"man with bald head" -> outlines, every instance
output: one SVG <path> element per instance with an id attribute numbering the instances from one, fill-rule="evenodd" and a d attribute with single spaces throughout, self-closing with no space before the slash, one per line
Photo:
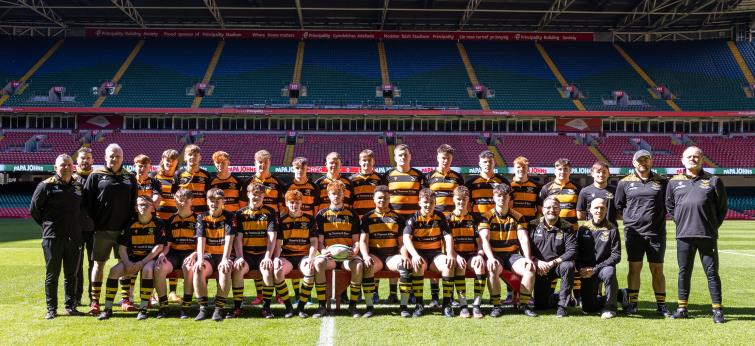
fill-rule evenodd
<path id="1" fill-rule="evenodd" d="M 111 250 L 118 258 L 117 241 L 120 234 L 127 226 L 135 210 L 137 194 L 137 182 L 134 176 L 122 167 L 124 154 L 122 149 L 118 144 L 112 143 L 106 148 L 104 166 L 93 171 L 88 177 L 84 186 L 84 207 L 94 222 L 94 241 L 92 255 L 94 263 L 91 278 L 92 289 L 89 313 L 96 316 L 100 313 L 99 302 L 104 266 L 110 256 Z"/>
<path id="2" fill-rule="evenodd" d="M 700 253 L 701 261 L 707 277 L 709 292 L 712 299 L 713 323 L 725 323 L 722 308 L 722 293 L 721 282 L 718 271 L 719 265 L 717 242 L 719 228 L 723 222 L 727 211 L 727 197 L 723 182 L 719 177 L 702 170 L 702 151 L 697 147 L 691 146 L 685 150 L 681 161 L 685 168 L 685 173 L 674 176 L 669 182 L 666 194 L 666 207 L 676 224 L 677 258 L 679 267 L 678 286 L 678 309 L 671 317 L 675 319 L 688 317 L 687 305 L 690 289 L 692 271 L 696 253 Z"/>
<path id="3" fill-rule="evenodd" d="M 621 249 L 620 236 L 616 225 L 609 221 L 606 217 L 610 201 L 602 198 L 594 198 L 590 204 L 589 214 L 592 218 L 579 228 L 577 236 L 577 242 L 578 248 L 576 260 L 576 267 L 582 278 L 582 308 L 585 313 L 601 311 L 601 319 L 609 319 L 616 316 L 616 309 L 618 286 L 616 271 L 616 265 L 621 261 Z M 599 288 L 599 283 L 603 283 L 605 290 L 605 295 L 598 298 Z"/>

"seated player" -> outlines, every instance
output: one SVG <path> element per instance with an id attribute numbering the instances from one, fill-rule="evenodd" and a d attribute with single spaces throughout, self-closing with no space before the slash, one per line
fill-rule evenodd
<path id="1" fill-rule="evenodd" d="M 424 188 L 419 193 L 419 211 L 415 212 L 407 221 L 403 233 L 403 243 L 411 257 L 413 273 L 412 287 L 416 302 L 416 308 L 410 316 L 405 306 L 401 306 L 401 317 L 407 317 L 411 316 L 418 317 L 422 316 L 424 311 L 423 294 L 423 281 L 425 270 L 441 273 L 444 287 L 443 296 L 443 305 L 444 315 L 453 315 L 451 304 L 451 295 L 453 284 L 452 272 L 456 257 L 452 236 L 445 218 L 441 212 L 435 210 L 435 194 L 430 188 Z M 443 254 L 443 246 L 444 242 L 446 255 Z"/>
<path id="2" fill-rule="evenodd" d="M 272 301 L 273 291 L 277 288 L 281 292 L 286 285 L 284 281 L 275 282 L 273 275 L 274 246 L 276 242 L 277 228 L 277 222 L 274 209 L 263 205 L 266 189 L 261 183 L 253 182 L 246 187 L 249 206 L 243 208 L 236 213 L 236 235 L 234 249 L 236 257 L 233 267 L 233 275 L 234 310 L 227 317 L 239 317 L 241 313 L 241 305 L 243 301 L 244 279 L 245 274 L 251 270 L 260 270 L 264 286 L 262 287 L 263 299 L 262 316 L 266 318 L 275 318 L 270 309 Z M 290 301 L 286 300 L 286 318 L 293 316 L 292 307 Z M 284 296 L 288 297 L 287 288 Z"/>
<path id="3" fill-rule="evenodd" d="M 528 233 L 533 261 L 537 269 L 535 281 L 534 299 L 535 309 L 543 309 L 556 308 L 556 317 L 566 317 L 570 294 L 574 277 L 574 260 L 577 245 L 572 224 L 560 217 L 560 204 L 556 196 L 550 196 L 544 199 L 542 210 L 543 216 L 536 220 L 531 221 L 528 226 Z M 560 279 L 561 286 L 556 303 L 553 298 L 554 287 L 551 285 L 556 278 Z"/>
<path id="4" fill-rule="evenodd" d="M 578 248 L 576 260 L 576 267 L 582 278 L 582 308 L 584 312 L 594 312 L 602 310 L 601 319 L 608 319 L 616 317 L 618 285 L 616 273 L 616 265 L 621 261 L 621 242 L 617 226 L 608 220 L 608 206 L 611 202 L 602 198 L 594 198 L 590 204 L 590 209 L 589 213 L 592 218 L 579 228 L 577 239 Z M 605 296 L 598 297 L 599 283 L 602 283 L 605 290 Z"/>
<path id="5" fill-rule="evenodd" d="M 184 282 L 193 283 L 193 268 L 197 258 L 196 249 L 196 226 L 197 220 L 196 216 L 192 211 L 192 192 L 187 189 L 181 189 L 173 195 L 178 211 L 165 222 L 166 245 L 156 259 L 155 274 L 155 288 L 160 306 L 157 318 L 167 317 L 167 303 L 165 278 L 174 270 L 180 269 L 183 273 Z M 184 288 L 180 318 L 188 318 L 188 309 L 191 305 L 193 293 L 193 285 L 187 283 Z"/>
<path id="6" fill-rule="evenodd" d="M 509 209 L 511 189 L 508 184 L 498 184 L 493 189 L 494 208 L 485 213 L 479 223 L 478 230 L 485 256 L 490 286 L 489 290 L 493 307 L 490 317 L 500 317 L 502 313 L 502 307 L 500 303 L 501 286 L 499 277 L 504 269 L 512 271 L 521 277 L 519 300 L 519 308 L 521 313 L 531 317 L 536 317 L 537 315 L 528 304 L 530 299 L 534 283 L 535 267 L 531 259 L 531 251 L 527 233 L 527 225 L 519 213 Z M 520 248 L 524 255 L 519 255 Z"/>
<path id="7" fill-rule="evenodd" d="M 475 318 L 482 318 L 481 302 L 487 276 L 484 254 L 480 245 L 478 230 L 479 220 L 473 217 L 469 209 L 469 189 L 464 186 L 457 186 L 452 192 L 454 209 L 447 217 L 447 221 L 452 234 L 456 257 L 454 284 L 458 295 L 461 308 L 459 316 L 463 318 L 471 317 L 467 304 L 466 289 L 466 272 L 470 271 L 475 273 L 473 305 L 472 314 Z"/>
<path id="8" fill-rule="evenodd" d="M 309 299 L 315 283 L 315 271 L 323 272 L 325 267 L 325 259 L 317 256 L 318 235 L 313 217 L 304 213 L 302 209 L 303 193 L 298 190 L 290 190 L 284 195 L 287 212 L 280 217 L 278 226 L 277 243 L 275 249 L 274 274 L 275 282 L 280 283 L 281 287 L 275 286 L 279 294 L 284 297 L 289 296 L 283 292 L 287 289 L 284 279 L 295 268 L 299 269 L 304 276 L 303 285 L 298 306 L 298 315 L 302 318 L 308 317 L 304 310 L 306 303 Z M 324 290 L 322 300 L 325 301 Z"/>
<path id="9" fill-rule="evenodd" d="M 142 320 L 147 318 L 147 308 L 153 289 L 153 282 L 154 260 L 162 250 L 164 244 L 162 223 L 152 214 L 153 208 L 153 202 L 149 197 L 141 196 L 137 198 L 137 209 L 138 213 L 126 230 L 122 231 L 118 239 L 120 262 L 110 269 L 106 283 L 106 294 L 105 309 L 99 314 L 98 319 L 103 320 L 109 319 L 113 315 L 112 307 L 118 287 L 118 277 L 130 277 L 141 273 L 140 296 L 140 309 L 137 315 L 137 319 Z"/>
<path id="10" fill-rule="evenodd" d="M 349 258 L 343 262 L 343 268 L 351 273 L 351 279 L 349 297 L 349 314 L 353 317 L 361 317 L 356 307 L 357 300 L 361 293 L 363 267 L 363 263 L 359 256 L 359 217 L 349 208 L 344 207 L 344 192 L 346 188 L 343 182 L 339 180 L 334 180 L 327 185 L 327 198 L 330 203 L 327 208 L 319 210 L 315 218 L 320 237 L 319 242 L 320 252 L 326 259 L 326 270 L 336 269 L 336 263 L 331 257 L 328 247 L 335 244 L 339 244 L 352 247 Z M 325 271 L 316 273 L 316 282 L 325 282 Z"/>
<path id="11" fill-rule="evenodd" d="M 233 262 L 230 258 L 235 232 L 232 226 L 234 215 L 223 210 L 224 198 L 223 191 L 217 188 L 208 190 L 206 202 L 209 210 L 207 214 L 201 214 L 197 216 L 196 230 L 197 246 L 197 262 L 194 267 L 194 275 L 193 279 L 194 289 L 199 305 L 199 312 L 195 318 L 196 322 L 209 317 L 207 280 L 214 272 L 218 272 L 217 291 L 215 298 L 215 308 L 212 315 L 212 320 L 221 321 L 224 317 L 224 309 L 232 272 Z"/>
<path id="12" fill-rule="evenodd" d="M 402 231 L 404 227 L 404 222 L 403 218 L 390 209 L 390 192 L 387 186 L 380 185 L 375 188 L 373 195 L 373 200 L 376 207 L 368 212 L 362 217 L 361 224 L 360 249 L 364 263 L 364 273 L 362 281 L 364 294 L 366 298 L 370 297 L 375 288 L 374 274 L 384 268 L 400 274 L 401 280 L 405 285 L 406 289 L 402 294 L 401 303 L 405 311 L 409 296 L 409 290 L 411 286 L 411 262 L 408 254 L 403 246 Z M 365 299 L 367 307 L 366 311 L 362 317 L 369 318 L 374 314 L 373 299 Z"/>

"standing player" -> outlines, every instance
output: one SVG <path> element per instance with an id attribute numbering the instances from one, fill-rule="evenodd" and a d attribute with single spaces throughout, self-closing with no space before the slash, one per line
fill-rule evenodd
<path id="1" fill-rule="evenodd" d="M 360 249 L 364 263 L 363 291 L 367 298 L 375 289 L 374 273 L 386 268 L 389 270 L 400 274 L 404 283 L 410 285 L 410 277 L 407 270 L 411 267 L 408 256 L 403 248 L 403 238 L 401 234 L 404 227 L 404 219 L 389 208 L 390 191 L 384 184 L 376 187 L 373 196 L 375 208 L 362 216 L 361 225 Z M 367 309 L 363 317 L 368 318 L 374 314 L 373 301 L 366 298 Z M 406 293 L 402 292 L 402 305 L 406 305 L 408 301 L 408 289 Z"/>
<path id="2" fill-rule="evenodd" d="M 343 268 L 351 273 L 351 277 L 349 297 L 349 314 L 353 317 L 361 317 L 356 307 L 358 298 L 361 293 L 362 287 L 363 261 L 359 257 L 359 232 L 360 224 L 359 217 L 349 208 L 345 207 L 343 202 L 345 186 L 340 180 L 334 180 L 325 188 L 328 194 L 327 199 L 330 203 L 328 208 L 320 210 L 316 216 L 315 220 L 319 234 L 319 250 L 322 256 L 327 257 L 326 270 L 336 269 L 336 263 L 331 257 L 328 247 L 335 244 L 339 244 L 353 247 L 349 259 L 343 262 Z M 325 271 L 318 274 L 317 282 L 325 282 Z"/>
<path id="3" fill-rule="evenodd" d="M 539 194 L 541 187 L 539 184 L 529 179 L 529 160 L 525 157 L 521 156 L 514 159 L 513 163 L 514 169 L 514 175 L 511 184 L 512 192 L 511 196 L 513 208 L 511 209 L 522 215 L 523 219 L 528 223 L 536 218 L 540 213 L 540 207 L 542 200 Z M 507 283 L 507 296 L 503 303 L 505 305 L 512 305 L 512 289 Z"/>
<path id="4" fill-rule="evenodd" d="M 139 312 L 136 317 L 139 321 L 147 318 L 147 308 L 153 289 L 154 260 L 162 251 L 164 244 L 164 230 L 161 222 L 153 214 L 154 202 L 146 196 L 139 196 L 137 200 L 137 208 L 138 214 L 131 223 L 120 235 L 118 239 L 120 259 L 119 263 L 110 269 L 106 285 L 106 295 L 105 308 L 98 316 L 98 320 L 105 320 L 112 317 L 112 307 L 118 287 L 118 277 L 134 277 L 141 274 L 140 295 L 141 299 Z"/>
<path id="5" fill-rule="evenodd" d="M 471 317 L 467 306 L 466 289 L 466 272 L 471 270 L 475 275 L 474 285 L 473 308 L 472 316 L 482 319 L 483 315 L 480 307 L 486 279 L 486 266 L 484 258 L 484 252 L 481 248 L 478 230 L 479 220 L 474 218 L 469 212 L 469 189 L 464 186 L 457 186 L 453 191 L 453 200 L 455 208 L 446 218 L 452 235 L 456 256 L 454 285 L 458 293 L 461 307 L 460 317 L 465 318 Z"/>
<path id="6" fill-rule="evenodd" d="M 575 264 L 582 278 L 582 308 L 584 312 L 594 312 L 602 309 L 601 319 L 609 319 L 616 316 L 616 306 L 618 290 L 618 284 L 616 274 L 616 266 L 621 260 L 621 242 L 617 226 L 606 219 L 608 201 L 601 198 L 594 198 L 590 205 L 590 212 L 591 218 L 579 229 L 577 237 L 578 249 Z M 599 283 L 602 283 L 605 288 L 606 295 L 598 299 Z"/>
<path id="7" fill-rule="evenodd" d="M 471 196 L 471 212 L 473 216 L 479 218 L 489 211 L 495 208 L 495 203 L 493 199 L 493 190 L 495 186 L 502 184 L 510 186 L 509 182 L 503 175 L 495 173 L 496 164 L 494 154 L 487 150 L 480 153 L 479 158 L 479 163 L 480 173 L 467 180 L 466 185 L 470 192 Z"/>
<path id="8" fill-rule="evenodd" d="M 134 157 L 134 171 L 136 176 L 138 187 L 138 196 L 144 196 L 152 200 L 157 207 L 160 198 L 161 186 L 158 180 L 149 176 L 151 165 L 151 160 L 147 155 L 141 154 Z"/>
<path id="9" fill-rule="evenodd" d="M 519 298 L 520 302 L 519 311 L 530 317 L 536 317 L 537 315 L 528 304 L 531 297 L 534 284 L 535 267 L 531 259 L 531 249 L 527 231 L 527 225 L 520 214 L 515 211 L 509 209 L 511 187 L 505 184 L 498 184 L 493 190 L 493 198 L 496 206 L 484 215 L 480 221 L 478 231 L 486 258 L 486 262 L 490 284 L 489 290 L 493 307 L 490 317 L 500 317 L 503 309 L 500 305 L 500 275 L 504 269 L 511 271 L 522 277 L 521 281 Z M 520 256 L 520 250 L 524 254 Z"/>
<path id="10" fill-rule="evenodd" d="M 181 304 L 180 319 L 188 318 L 188 310 L 191 306 L 193 291 L 193 284 L 194 265 L 197 261 L 196 248 L 196 227 L 197 219 L 191 208 L 192 192 L 187 189 L 180 189 L 174 196 L 178 211 L 165 222 L 166 245 L 156 260 L 155 277 L 155 288 L 160 306 L 157 318 L 167 317 L 167 304 L 165 278 L 174 270 L 182 270 L 185 283 Z"/>
<path id="11" fill-rule="evenodd" d="M 262 289 L 264 302 L 261 315 L 266 318 L 274 318 L 270 308 L 273 292 L 277 288 L 280 294 L 285 286 L 285 282 L 278 283 L 274 282 L 273 273 L 273 264 L 277 231 L 277 221 L 275 211 L 270 207 L 263 205 L 266 189 L 262 184 L 251 182 L 246 189 L 249 205 L 236 213 L 236 233 L 234 251 L 236 258 L 233 267 L 232 277 L 233 281 L 234 311 L 230 313 L 228 317 L 240 317 L 244 286 L 244 275 L 251 270 L 257 270 L 261 272 L 264 285 Z M 286 318 L 291 317 L 293 314 L 290 301 L 286 300 Z M 287 299 L 287 287 L 285 293 Z"/>
<path id="12" fill-rule="evenodd" d="M 696 252 L 700 253 L 701 259 L 707 278 L 712 303 L 713 323 L 725 323 L 722 307 L 722 290 L 720 277 L 718 271 L 719 266 L 717 240 L 719 228 L 723 222 L 727 212 L 727 202 L 726 191 L 721 179 L 704 171 L 702 167 L 702 151 L 697 147 L 691 146 L 684 151 L 682 161 L 685 167 L 685 173 L 673 177 L 668 186 L 666 204 L 676 224 L 677 256 L 679 267 L 678 292 L 678 308 L 672 317 L 676 319 L 688 317 L 687 305 L 690 291 L 692 271 Z"/>
<path id="13" fill-rule="evenodd" d="M 88 286 L 88 296 L 91 297 L 92 289 L 91 278 L 93 267 L 92 253 L 93 251 L 93 241 L 94 223 L 87 211 L 82 208 L 81 213 L 82 251 L 80 258 L 80 262 L 77 267 L 78 268 L 77 275 L 76 292 L 75 294 L 77 305 L 82 305 L 83 292 L 84 272 L 87 276 Z M 75 173 L 73 171 L 72 179 L 76 181 L 79 185 L 84 186 L 89 175 L 92 171 L 93 157 L 91 148 L 87 147 L 82 147 L 77 152 Z M 87 270 L 85 273 L 83 265 L 85 261 L 87 264 Z"/>
<path id="14" fill-rule="evenodd" d="M 197 262 L 194 266 L 194 272 L 193 281 L 194 289 L 200 309 L 195 319 L 197 321 L 209 318 L 207 280 L 214 272 L 218 272 L 217 291 L 215 298 L 215 308 L 212 315 L 213 321 L 221 321 L 224 317 L 224 309 L 231 279 L 231 274 L 233 267 L 233 262 L 230 257 L 235 234 L 233 227 L 233 214 L 223 210 L 224 197 L 221 189 L 213 188 L 207 192 L 208 213 L 199 215 L 196 224 L 197 252 Z"/>
<path id="15" fill-rule="evenodd" d="M 207 213 L 208 208 L 206 200 L 206 193 L 209 189 L 209 183 L 210 177 L 209 173 L 200 166 L 202 158 L 200 148 L 196 145 L 192 144 L 186 146 L 184 150 L 184 160 L 186 165 L 176 172 L 176 176 L 179 188 L 185 188 L 191 190 L 193 195 L 192 208 L 195 213 Z"/>
<path id="16" fill-rule="evenodd" d="M 665 303 L 665 277 L 663 271 L 663 266 L 666 245 L 665 196 L 668 180 L 652 171 L 652 156 L 647 150 L 638 150 L 633 156 L 634 171 L 619 181 L 616 190 L 615 202 L 618 212 L 623 215 L 624 224 L 625 242 L 629 265 L 627 278 L 628 286 L 625 296 L 629 297 L 629 305 L 625 308 L 626 312 L 632 314 L 637 312 L 638 298 L 641 280 L 641 271 L 646 253 L 652 277 L 652 284 L 656 299 L 657 307 L 657 314 L 667 317 L 671 315 Z"/>
<path id="17" fill-rule="evenodd" d="M 319 204 L 319 200 L 320 192 L 317 186 L 309 179 L 307 174 L 308 168 L 308 162 L 307 158 L 301 157 L 295 157 L 292 162 L 292 169 L 294 176 L 292 182 L 284 188 L 283 195 L 289 191 L 296 190 L 302 194 L 301 205 L 301 211 L 305 214 L 314 217 L 317 208 Z"/>
<path id="18" fill-rule="evenodd" d="M 450 145 L 444 144 L 437 148 L 437 169 L 427 173 L 425 177 L 427 187 L 434 191 L 436 196 L 436 210 L 441 212 L 447 217 L 454 209 L 453 193 L 455 188 L 464 184 L 463 180 L 460 174 L 451 169 L 455 151 Z"/>
<path id="19" fill-rule="evenodd" d="M 328 198 L 328 187 L 331 182 L 336 181 L 341 181 L 344 185 L 343 194 L 344 194 L 342 202 L 346 208 L 351 207 L 352 190 L 350 181 L 341 175 L 341 168 L 342 162 L 340 154 L 336 152 L 331 152 L 326 156 L 325 167 L 327 171 L 325 175 L 316 180 L 315 183 L 320 192 L 319 197 L 319 205 L 316 211 L 317 211 L 329 208 L 331 203 Z"/>
<path id="20" fill-rule="evenodd" d="M 608 186 L 610 174 L 608 164 L 601 161 L 596 161 L 591 168 L 590 173 L 594 181 L 592 185 L 587 186 L 580 190 L 577 205 L 577 215 L 579 220 L 590 220 L 593 218 L 589 213 L 590 206 L 593 199 L 598 198 L 604 199 L 607 208 L 606 215 L 608 221 L 615 225 L 617 224 L 617 213 L 614 201 L 614 197 L 616 192 L 616 188 Z"/>
<path id="21" fill-rule="evenodd" d="M 418 204 L 420 209 L 407 220 L 403 233 L 403 245 L 411 256 L 413 275 L 412 287 L 416 302 L 416 307 L 411 316 L 416 317 L 422 316 L 424 311 L 423 295 L 424 287 L 423 277 L 426 269 L 441 274 L 444 288 L 443 295 L 443 315 L 449 317 L 453 317 L 453 311 L 451 305 L 451 296 L 453 288 L 453 280 L 452 273 L 456 259 L 452 235 L 447 223 L 443 214 L 435 210 L 435 196 L 432 190 L 425 188 L 420 191 Z M 401 317 L 410 317 L 405 305 L 401 305 Z M 445 243 L 445 256 L 443 253 Z"/>
<path id="22" fill-rule="evenodd" d="M 318 235 L 313 217 L 303 213 L 301 208 L 303 196 L 300 190 L 290 190 L 284 195 L 287 212 L 281 216 L 278 225 L 277 243 L 275 249 L 275 268 L 274 272 L 276 282 L 283 282 L 288 274 L 294 269 L 299 269 L 304 277 L 302 292 L 302 299 L 298 306 L 298 313 L 301 318 L 309 317 L 303 310 L 315 284 L 315 277 L 316 271 L 324 271 L 325 258 L 316 258 L 318 242 Z M 284 296 L 283 291 L 287 289 L 284 284 L 278 292 Z"/>
<path id="23" fill-rule="evenodd" d="M 238 178 L 235 177 L 229 172 L 230 160 L 229 154 L 223 151 L 218 151 L 212 154 L 212 160 L 217 172 L 209 181 L 209 188 L 214 188 L 216 187 L 223 190 L 225 198 L 224 209 L 226 211 L 234 213 L 240 209 L 240 190 L 242 189 L 242 185 Z"/>
<path id="24" fill-rule="evenodd" d="M 179 152 L 173 149 L 167 149 L 162 154 L 161 160 L 157 171 L 150 174 L 150 176 L 156 179 L 160 184 L 160 198 L 156 210 L 156 214 L 158 218 L 165 222 L 177 211 L 174 195 L 178 189 L 177 179 L 175 174 L 178 163 Z M 177 279 L 171 278 L 169 281 L 169 293 L 168 298 L 169 302 L 174 302 L 181 303 L 181 299 L 176 295 Z M 190 283 L 188 286 L 192 286 Z"/>

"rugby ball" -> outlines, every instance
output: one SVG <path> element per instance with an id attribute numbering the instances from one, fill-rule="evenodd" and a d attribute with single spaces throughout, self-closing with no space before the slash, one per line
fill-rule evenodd
<path id="1" fill-rule="evenodd" d="M 327 249 L 330 253 L 333 260 L 338 261 L 343 261 L 348 259 L 351 252 L 352 252 L 352 248 L 348 246 L 341 244 L 335 244 L 328 247 Z"/>

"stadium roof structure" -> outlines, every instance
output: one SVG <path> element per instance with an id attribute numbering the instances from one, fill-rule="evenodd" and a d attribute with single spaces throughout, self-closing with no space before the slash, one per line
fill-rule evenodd
<path id="1" fill-rule="evenodd" d="M 0 0 L 0 34 L 57 36 L 64 34 L 73 34 L 86 27 L 153 28 L 294 29 L 321 30 L 341 29 L 346 30 L 499 31 L 575 31 L 616 33 L 677 33 L 746 31 L 749 35 L 755 14 L 755 0 L 484 0 L 136 0 Z"/>

